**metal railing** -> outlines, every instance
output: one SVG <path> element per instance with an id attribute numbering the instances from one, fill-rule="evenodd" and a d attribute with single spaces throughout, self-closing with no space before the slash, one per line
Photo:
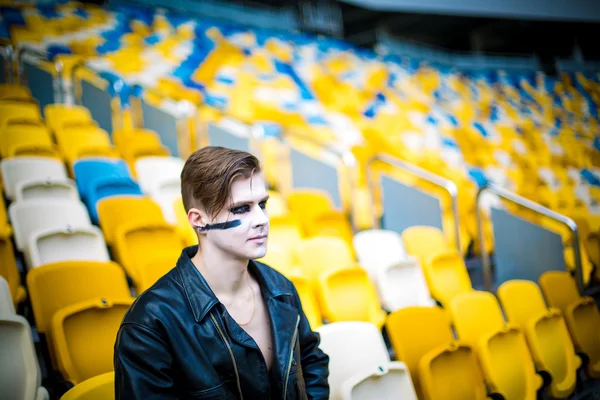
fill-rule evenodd
<path id="1" fill-rule="evenodd" d="M 478 234 L 481 249 L 485 249 L 485 237 L 483 227 L 483 219 L 481 215 L 480 201 L 481 197 L 484 192 L 489 192 L 498 196 L 503 199 L 525 208 L 545 217 L 549 218 L 562 224 L 569 228 L 572 234 L 572 242 L 575 260 L 575 272 L 577 285 L 581 295 L 584 291 L 584 284 L 582 266 L 582 259 L 580 249 L 580 242 L 577 224 L 570 218 L 547 208 L 499 186 L 492 184 L 486 184 L 479 189 L 476 198 L 476 213 Z M 492 290 L 492 281 L 490 260 L 482 250 L 482 260 L 484 284 L 487 290 Z"/>
<path id="2" fill-rule="evenodd" d="M 5 68 L 6 68 L 4 72 L 7 83 L 14 83 L 13 58 L 13 48 L 11 42 L 5 39 L 0 39 L 0 56 L 4 61 Z"/>
<path id="3" fill-rule="evenodd" d="M 376 162 L 382 162 L 392 166 L 426 181 L 444 190 L 451 198 L 452 211 L 455 233 L 456 243 L 459 253 L 461 249 L 460 244 L 460 234 L 458 204 L 458 189 L 455 183 L 450 180 L 439 176 L 418 166 L 385 154 L 378 154 L 367 161 L 366 172 L 369 189 L 371 194 L 375 193 L 375 179 L 372 170 L 372 165 Z M 375 214 L 373 224 L 374 228 L 381 228 L 381 223 Z M 373 206 L 376 199 L 372 198 Z"/>
<path id="4" fill-rule="evenodd" d="M 47 52 L 25 46 L 18 48 L 16 53 L 18 65 L 18 78 L 20 84 L 25 85 L 27 81 L 27 73 L 26 75 L 24 64 L 28 56 L 44 63 L 48 63 L 52 65 L 54 69 L 54 71 L 52 83 L 53 97 L 55 103 L 63 103 L 65 98 L 63 76 L 63 63 L 58 59 L 51 61 Z"/>

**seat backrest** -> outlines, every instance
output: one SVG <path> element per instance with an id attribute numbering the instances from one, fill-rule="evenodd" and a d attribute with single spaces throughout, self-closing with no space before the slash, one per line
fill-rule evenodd
<path id="1" fill-rule="evenodd" d="M 424 269 L 429 281 L 431 291 L 434 297 L 443 304 L 446 305 L 457 295 L 472 290 L 471 282 L 463 259 L 460 253 L 456 249 L 451 249 L 436 254 L 425 262 Z"/>
<path id="2" fill-rule="evenodd" d="M 3 316 L 10 315 L 15 315 L 15 310 L 13 301 L 9 286 L 7 281 L 4 277 L 0 275 L 0 320 Z"/>
<path id="3" fill-rule="evenodd" d="M 66 124 L 83 123 L 92 121 L 92 117 L 90 111 L 85 107 L 76 105 L 56 104 L 49 104 L 44 109 L 44 114 L 47 124 L 51 130 L 55 131 L 62 128 Z"/>
<path id="4" fill-rule="evenodd" d="M 31 333 L 31 328 L 26 319 L 18 315 L 0 317 L 0 369 L 2 372 L 0 375 L 0 385 L 3 399 L 38 399 L 37 394 L 41 381 L 40 371 Z"/>
<path id="5" fill-rule="evenodd" d="M 28 87 L 17 84 L 0 84 L 0 100 L 27 100 L 31 99 L 31 93 Z"/>
<path id="6" fill-rule="evenodd" d="M 27 250 L 29 254 L 28 259 L 31 268 L 53 263 L 65 261 L 89 261 L 108 262 L 110 259 L 101 231 L 95 226 L 75 227 L 65 226 L 67 227 L 53 228 L 42 231 L 37 231 L 30 236 L 29 245 Z"/>
<path id="7" fill-rule="evenodd" d="M 518 325 L 524 330 L 528 321 L 541 315 L 547 312 L 547 308 L 545 304 L 540 290 L 535 282 L 523 280 L 511 280 L 505 282 L 499 286 L 497 293 L 505 313 L 507 320 Z"/>
<path id="8" fill-rule="evenodd" d="M 46 127 L 37 125 L 19 124 L 15 124 L 4 127 L 6 128 L 0 130 L 0 138 L 2 142 L 0 145 L 0 153 L 2 157 L 7 157 L 9 154 L 9 147 L 28 145 L 29 146 L 36 145 L 40 146 L 51 147 L 51 140 L 50 135 Z"/>
<path id="9" fill-rule="evenodd" d="M 320 302 L 324 317 L 328 320 L 333 322 L 344 321 L 359 321 L 370 322 L 378 326 L 382 325 L 384 321 L 383 314 L 376 291 L 367 274 L 362 268 L 356 267 L 347 267 L 323 272 L 318 281 L 320 297 Z"/>
<path id="10" fill-rule="evenodd" d="M 388 317 L 386 327 L 392 346 L 398 360 L 404 362 L 408 368 L 419 398 L 423 398 L 418 370 L 418 364 L 422 357 L 430 351 L 441 346 L 449 345 L 454 339 L 450 324 L 445 312 L 440 307 L 410 307 L 392 312 Z"/>
<path id="11" fill-rule="evenodd" d="M 267 252 L 265 256 L 258 261 L 262 262 L 268 265 L 288 277 L 292 274 L 295 268 L 294 261 L 293 253 L 286 248 L 282 246 L 277 244 L 273 245 L 269 244 Z"/>
<path id="12" fill-rule="evenodd" d="M 18 250 L 25 251 L 30 235 L 35 232 L 52 228 L 63 227 L 68 225 L 73 226 L 86 226 L 91 224 L 89 215 L 84 205 L 80 201 L 54 199 L 50 200 L 41 200 L 38 199 L 12 203 L 9 208 L 10 219 L 14 229 L 15 242 Z"/>
<path id="13" fill-rule="evenodd" d="M 109 158 L 88 158 L 84 159 L 81 159 L 74 163 L 73 168 L 75 180 L 81 197 L 86 198 L 90 186 L 95 179 L 105 177 L 131 177 L 129 169 L 124 160 Z"/>
<path id="14" fill-rule="evenodd" d="M 301 301 L 303 311 L 307 318 L 311 327 L 313 330 L 322 325 L 322 318 L 321 314 L 312 284 L 308 279 L 301 275 L 297 274 L 290 274 L 289 278 L 293 283 L 297 291 Z"/>
<path id="15" fill-rule="evenodd" d="M 485 335 L 493 333 L 502 329 L 505 323 L 498 301 L 494 295 L 488 292 L 480 291 L 473 291 L 457 295 L 450 303 L 450 310 L 455 328 L 459 339 L 464 342 L 476 348 L 479 339 Z"/>
<path id="16" fill-rule="evenodd" d="M 447 239 L 439 228 L 428 226 L 412 226 L 404 230 L 401 235 L 402 241 L 407 253 L 416 257 L 422 260 L 431 255 L 450 248 L 450 246 Z"/>
<path id="17" fill-rule="evenodd" d="M 79 200 L 79 195 L 74 182 L 69 179 L 36 179 L 19 182 L 16 188 L 16 201 L 20 201 L 36 199 L 48 199 Z"/>
<path id="18" fill-rule="evenodd" d="M 110 298 L 120 298 L 130 296 L 130 292 L 125 275 L 120 266 L 112 262 L 69 261 L 45 265 L 41 268 L 34 268 L 27 274 L 27 284 L 38 331 L 45 333 L 49 328 L 53 316 L 58 310 L 71 305 L 99 297 Z"/>
<path id="19" fill-rule="evenodd" d="M 299 260 L 308 278 L 315 280 L 318 279 L 321 273 L 329 270 L 348 267 L 354 265 L 354 260 L 351 250 L 346 242 L 340 238 L 323 236 L 325 237 L 316 237 L 304 240 L 300 245 L 298 251 Z"/>
<path id="20" fill-rule="evenodd" d="M 138 221 L 148 223 L 165 222 L 162 212 L 158 204 L 148 197 L 125 196 L 105 198 L 97 204 L 99 222 L 106 241 L 111 246 L 114 242 L 117 228 L 125 221 L 131 223 Z"/>
<path id="21" fill-rule="evenodd" d="M 433 304 L 429 290 L 422 270 L 418 263 L 411 260 L 407 260 L 400 263 L 390 264 L 386 267 L 379 269 L 375 278 L 382 302 L 388 311 L 394 311 L 398 309 L 414 306 L 428 306 Z"/>
<path id="22" fill-rule="evenodd" d="M 88 205 L 91 217 L 94 222 L 98 222 L 97 203 L 106 198 L 116 196 L 142 196 L 141 190 L 135 181 L 128 177 L 108 177 L 95 179 L 90 186 L 87 196 L 85 200 Z"/>
<path id="23" fill-rule="evenodd" d="M 367 368 L 375 368 L 390 361 L 383 339 L 377 327 L 365 322 L 338 322 L 321 326 L 317 330 L 321 337 L 319 348 L 330 357 L 329 364 L 329 381 L 332 399 L 338 398 L 343 383 L 361 370 Z"/>
<path id="24" fill-rule="evenodd" d="M 125 314 L 133 302 L 132 298 L 113 299 L 98 298 L 65 307 L 56 312 L 52 322 L 52 337 L 59 370 L 67 380 L 77 384 L 95 376 L 112 371 L 114 367 L 113 363 L 114 345 L 118 330 Z"/>
<path id="25" fill-rule="evenodd" d="M 14 119 L 18 119 L 41 120 L 41 115 L 38 104 L 19 101 L 3 101 L 0 105 L 0 129 L 2 129 L 7 121 Z"/>
<path id="26" fill-rule="evenodd" d="M 104 374 L 93 377 L 82 382 L 72 388 L 60 398 L 62 400 L 115 400 L 115 395 L 114 382 L 115 376 L 114 372 L 109 372 Z"/>
<path id="27" fill-rule="evenodd" d="M 574 279 L 569 272 L 557 271 L 547 271 L 540 276 L 539 280 L 539 284 L 545 299 L 549 306 L 560 309 L 564 314 L 569 304 L 572 304 L 578 300 L 580 296 Z"/>
<path id="28" fill-rule="evenodd" d="M 406 259 L 407 255 L 404 248 L 400 235 L 394 231 L 378 229 L 371 229 L 359 232 L 354 235 L 353 242 L 354 248 L 360 265 L 368 271 L 371 276 L 376 276 L 378 268 L 387 266 L 398 263 Z"/>
<path id="29" fill-rule="evenodd" d="M 315 216 L 312 223 L 305 226 L 305 232 L 308 237 L 321 236 L 331 236 L 341 238 L 351 247 L 353 234 L 351 225 L 348 216 L 342 212 L 337 210 L 332 210 L 328 211 L 325 211 Z"/>
<path id="30" fill-rule="evenodd" d="M 177 198 L 181 196 L 181 183 L 180 178 L 175 176 L 170 177 L 161 177 L 155 178 L 154 182 L 150 184 L 147 192 L 144 192 L 154 197 L 161 197 L 168 198 L 171 202 Z"/>
<path id="31" fill-rule="evenodd" d="M 136 175 L 141 188 L 145 193 L 149 193 L 156 179 L 173 178 L 180 178 L 180 176 L 185 162 L 182 158 L 174 157 L 150 156 L 136 159 L 135 164 Z"/>
<path id="32" fill-rule="evenodd" d="M 300 246 L 302 239 L 302 230 L 299 223 L 296 218 L 287 216 L 282 216 L 280 217 L 276 217 L 270 218 L 269 243 L 276 243 L 287 248 L 294 249 Z"/>
<path id="33" fill-rule="evenodd" d="M 5 194 L 11 200 L 15 200 L 16 196 L 16 190 L 17 186 L 20 182 L 39 179 L 57 179 L 55 180 L 67 179 L 67 172 L 64 165 L 60 160 L 46 157 L 18 157 L 2 160 L 1 167 Z"/>

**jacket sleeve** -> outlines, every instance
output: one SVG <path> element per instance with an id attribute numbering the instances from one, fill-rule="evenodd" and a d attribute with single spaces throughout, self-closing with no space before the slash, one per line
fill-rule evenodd
<path id="1" fill-rule="evenodd" d="M 294 286 L 294 294 L 300 310 L 299 341 L 301 352 L 301 361 L 306 390 L 308 399 L 329 399 L 329 392 L 330 392 L 328 380 L 329 372 L 329 357 L 318 347 L 320 342 L 320 337 L 317 332 L 313 332 L 302 308 L 298 293 Z"/>
<path id="2" fill-rule="evenodd" d="M 179 397 L 173 379 L 172 358 L 168 346 L 156 332 L 142 325 L 134 323 L 124 323 L 120 328 L 115 345 L 114 354 L 115 380 L 115 400 L 125 400 L 178 399 Z"/>

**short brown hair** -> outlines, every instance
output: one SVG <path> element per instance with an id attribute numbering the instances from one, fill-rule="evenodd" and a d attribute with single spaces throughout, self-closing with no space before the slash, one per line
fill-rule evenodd
<path id="1" fill-rule="evenodd" d="M 239 177 L 250 178 L 254 172 L 260 172 L 260 164 L 257 158 L 248 152 L 213 146 L 208 146 L 194 152 L 187 160 L 181 174 L 181 190 L 184 207 L 187 213 L 190 208 L 202 206 L 207 213 L 214 217 L 226 206 L 231 194 L 231 187 L 234 180 Z"/>

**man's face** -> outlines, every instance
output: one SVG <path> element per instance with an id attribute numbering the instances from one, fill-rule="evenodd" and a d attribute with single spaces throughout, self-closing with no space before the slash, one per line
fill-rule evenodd
<path id="1" fill-rule="evenodd" d="M 209 224 L 226 223 L 225 229 L 212 229 L 200 235 L 206 235 L 207 242 L 236 258 L 245 259 L 256 259 L 264 257 L 267 247 L 267 239 L 269 228 L 269 221 L 266 209 L 266 203 L 268 196 L 263 173 L 255 173 L 249 178 L 240 177 L 234 180 L 231 187 L 231 197 L 230 202 Z"/>

